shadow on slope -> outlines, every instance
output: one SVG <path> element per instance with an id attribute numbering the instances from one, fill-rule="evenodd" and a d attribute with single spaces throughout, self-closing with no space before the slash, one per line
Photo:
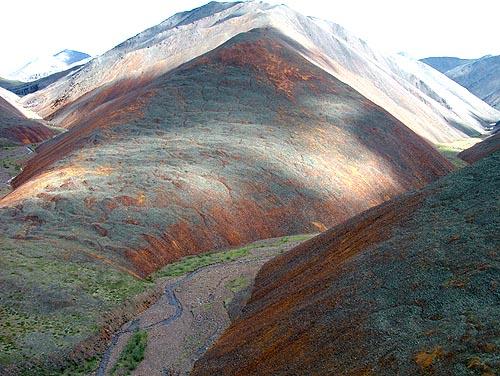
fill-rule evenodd
<path id="1" fill-rule="evenodd" d="M 102 240 L 120 247 L 111 255 L 138 273 L 147 273 L 186 254 L 243 243 L 260 238 L 314 230 L 309 224 L 312 220 L 327 227 L 406 190 L 420 187 L 449 171 L 452 166 L 423 140 L 390 115 L 344 84 L 315 67 L 295 53 L 280 35 L 271 30 L 259 30 L 241 35 L 218 49 L 164 77 L 142 92 L 134 92 L 124 99 L 111 93 L 103 94 L 108 100 L 100 109 L 90 114 L 87 120 L 38 149 L 38 154 L 12 183 L 19 188 L 1 202 L 5 206 L 27 201 L 15 218 L 21 219 L 31 205 L 60 212 L 60 218 L 104 234 Z M 62 234 L 61 225 L 50 231 L 51 222 L 44 219 L 49 213 L 42 212 L 38 217 L 44 222 L 35 230 L 40 234 Z M 68 218 L 67 206 L 78 208 L 78 215 Z M 133 249 L 122 254 L 126 243 Z M 309 210 L 302 210 L 309 199 Z M 46 168 L 60 159 L 53 168 Z"/>

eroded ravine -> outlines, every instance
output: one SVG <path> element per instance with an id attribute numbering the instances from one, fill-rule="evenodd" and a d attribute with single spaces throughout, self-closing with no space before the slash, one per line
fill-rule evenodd
<path id="1" fill-rule="evenodd" d="M 222 333 L 231 321 L 229 311 L 237 312 L 251 286 L 258 271 L 266 261 L 303 241 L 306 237 L 289 237 L 256 242 L 248 246 L 248 254 L 236 260 L 205 266 L 179 277 L 168 277 L 161 281 L 164 293 L 155 304 L 122 327 L 113 337 L 110 344 L 101 361 L 97 375 L 102 376 L 110 374 L 113 367 L 132 333 L 137 330 L 146 330 L 148 334 L 148 344 L 145 354 L 145 358 L 134 372 L 133 375 L 183 375 L 188 374 L 194 363 Z"/>

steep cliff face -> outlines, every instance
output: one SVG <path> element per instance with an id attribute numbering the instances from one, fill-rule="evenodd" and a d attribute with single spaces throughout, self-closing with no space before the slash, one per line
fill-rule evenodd
<path id="1" fill-rule="evenodd" d="M 495 314 L 498 307 L 498 234 L 499 172 L 500 154 L 498 152 L 472 165 L 446 177 L 419 192 L 406 195 L 369 210 L 327 231 L 264 265 L 257 277 L 251 298 L 241 315 L 206 354 L 196 364 L 192 375 L 339 375 L 464 374 L 495 374 L 498 370 L 498 348 L 496 341 L 499 326 Z"/>
<path id="2" fill-rule="evenodd" d="M 426 142 L 381 108 L 300 56 L 293 41 L 274 30 L 264 29 L 242 34 L 215 50 L 158 79 L 147 88 L 107 101 L 107 105 L 88 113 L 85 121 L 40 147 L 37 155 L 13 182 L 17 189 L 1 201 L 4 234 L 17 238 L 25 217 L 39 216 L 42 222 L 22 234 L 23 239 L 41 235 L 58 240 L 69 226 L 79 230 L 74 242 L 87 244 L 118 265 L 140 275 L 146 275 L 161 266 L 186 255 L 248 242 L 255 239 L 315 231 L 334 224 L 409 189 L 421 187 L 451 170 L 451 166 Z M 34 214 L 40 210 L 50 215 Z M 106 93 L 112 99 L 114 91 Z"/>

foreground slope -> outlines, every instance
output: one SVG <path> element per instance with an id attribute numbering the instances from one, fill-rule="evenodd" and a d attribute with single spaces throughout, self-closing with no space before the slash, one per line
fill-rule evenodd
<path id="1" fill-rule="evenodd" d="M 429 374 L 450 375 L 499 374 L 499 348 L 498 295 L 499 205 L 500 197 L 498 192 L 500 153 L 496 153 L 433 184 L 419 192 L 406 195 L 365 212 L 301 245 L 264 265 L 257 277 L 252 296 L 243 313 L 195 366 L 194 375 L 364 375 Z"/>
<path id="2" fill-rule="evenodd" d="M 40 355 L 36 347 L 43 343 L 47 352 L 63 351 L 90 335 L 103 314 L 143 288 L 145 282 L 137 279 L 183 256 L 244 243 L 257 239 L 322 230 L 406 190 L 422 186 L 452 170 L 451 165 L 426 142 L 385 111 L 300 56 L 293 41 L 272 30 L 256 30 L 238 36 L 214 51 L 156 80 L 152 85 L 88 114 L 88 120 L 41 146 L 38 154 L 22 173 L 34 175 L 0 201 L 0 239 L 3 243 L 1 281 L 6 288 L 0 291 L 3 309 L 9 313 L 4 319 L 9 330 L 8 345 L 2 342 L 5 363 Z M 17 318 L 36 316 L 35 330 L 30 324 L 18 331 Z M 36 166 L 52 159 L 59 161 L 37 174 Z M 61 330 L 69 325 L 72 335 L 61 335 Z"/>
<path id="3" fill-rule="evenodd" d="M 349 85 L 375 103 L 382 107 L 417 133 L 433 142 L 448 142 L 461 138 L 484 133 L 484 126 L 500 119 L 500 113 L 489 106 L 443 75 L 435 73 L 424 64 L 400 57 L 385 56 L 372 49 L 363 41 L 349 33 L 337 24 L 301 15 L 283 5 L 276 6 L 257 1 L 222 3 L 213 2 L 191 11 L 177 14 L 158 25 L 142 32 L 88 63 L 83 69 L 34 94 L 25 97 L 23 101 L 43 116 L 63 127 L 70 128 L 82 120 L 86 113 L 98 107 L 132 89 L 145 85 L 161 75 L 202 54 L 212 50 L 236 35 L 256 28 L 274 27 L 300 45 L 300 53 L 310 61 Z"/>
<path id="4" fill-rule="evenodd" d="M 39 121 L 40 117 L 30 111 L 23 108 L 18 101 L 20 100 L 16 95 L 4 89 L 0 88 L 0 146 L 3 144 L 23 144 L 38 143 L 51 137 L 54 133 Z"/>

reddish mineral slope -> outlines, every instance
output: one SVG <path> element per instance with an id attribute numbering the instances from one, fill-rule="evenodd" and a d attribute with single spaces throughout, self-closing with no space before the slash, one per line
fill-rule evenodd
<path id="1" fill-rule="evenodd" d="M 53 133 L 49 128 L 35 120 L 27 118 L 18 104 L 11 98 L 13 94 L 7 92 L 0 88 L 0 140 L 4 139 L 9 143 L 23 144 L 38 143 L 51 137 Z"/>
<path id="2" fill-rule="evenodd" d="M 67 240 L 98 253 L 101 260 L 140 275 L 145 275 L 182 256 L 244 243 L 261 238 L 316 231 L 335 224 L 406 190 L 422 186 L 451 170 L 452 166 L 425 141 L 385 111 L 346 85 L 304 59 L 296 50 L 297 44 L 274 30 L 264 29 L 241 34 L 217 49 L 156 80 L 148 87 L 113 99 L 115 86 L 107 94 L 111 100 L 87 114 L 87 119 L 43 146 L 15 182 L 17 189 L 0 201 L 0 227 L 7 236 L 29 242 L 39 237 L 53 241 L 56 248 L 64 238 L 64 252 L 68 252 Z"/>
<path id="3" fill-rule="evenodd" d="M 367 211 L 327 231 L 264 265 L 257 277 L 252 295 L 242 314 L 195 366 L 193 375 L 432 375 L 493 375 L 499 372 L 498 276 L 499 272 L 498 255 L 500 240 L 498 235 L 500 198 L 498 193 L 500 156 L 499 152 L 444 178 L 421 191 L 395 199 Z"/>
<path id="4" fill-rule="evenodd" d="M 283 5 L 273 5 L 258 1 L 222 3 L 213 2 L 191 11 L 177 14 L 157 25 L 138 34 L 90 62 L 77 72 L 62 79 L 44 89 L 23 98 L 24 103 L 59 126 L 69 128 L 80 123 L 87 113 L 122 94 L 124 86 L 129 90 L 136 88 L 219 46 L 236 35 L 257 28 L 272 27 L 277 29 L 302 46 L 298 49 L 305 58 L 355 89 L 376 104 L 382 107 L 418 134 L 433 142 L 449 142 L 472 135 L 483 134 L 485 126 L 500 119 L 500 113 L 445 76 L 424 64 L 401 57 L 383 55 L 372 49 L 364 42 L 334 23 L 302 15 Z"/>
<path id="5" fill-rule="evenodd" d="M 471 164 L 499 150 L 500 150 L 500 133 L 498 130 L 495 134 L 487 138 L 481 142 L 476 144 L 469 148 L 459 153 L 458 157 Z"/>

